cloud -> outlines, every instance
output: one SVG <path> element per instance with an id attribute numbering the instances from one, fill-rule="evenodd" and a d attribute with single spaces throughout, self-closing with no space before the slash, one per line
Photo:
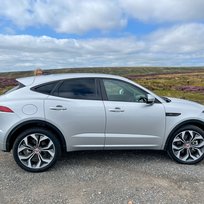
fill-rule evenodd
<path id="1" fill-rule="evenodd" d="M 124 0 L 81 0 L 20 0 L 16 1 L 10 0 L 1 1 L 0 8 L 0 17 L 5 18 L 10 21 L 15 25 L 21 28 L 47 26 L 60 33 L 82 34 L 94 30 L 107 31 L 115 29 L 123 29 L 127 24 L 129 19 L 133 18 L 139 21 L 152 23 L 175 22 L 195 22 L 204 20 L 204 11 L 203 13 L 204 4 L 204 0 Z"/>
<path id="2" fill-rule="evenodd" d="M 25 70 L 35 69 L 36 67 L 40 67 L 44 69 L 68 67 L 82 67 L 127 66 L 184 66 L 203 65 L 204 61 L 204 25 L 193 23 L 191 24 L 185 24 L 178 26 L 174 26 L 167 29 L 162 29 L 140 38 L 135 37 L 111 38 L 87 39 L 60 39 L 52 38 L 47 36 L 35 37 L 27 35 L 0 35 L 0 71 Z"/>
<path id="3" fill-rule="evenodd" d="M 204 24 L 192 23 L 190 24 L 183 24 L 178 26 L 174 26 L 170 28 L 166 29 L 161 29 L 157 31 L 156 31 L 150 35 L 148 40 L 152 43 L 150 47 L 150 51 L 154 52 L 158 52 L 173 53 L 173 52 L 178 53 L 182 53 L 186 54 L 191 53 L 196 53 L 202 51 L 203 51 L 204 45 L 203 45 L 202 41 L 204 41 Z"/>
<path id="4" fill-rule="evenodd" d="M 204 1 L 202 0 L 193 0 L 195 1 L 189 0 L 124 0 L 119 0 L 121 6 L 126 14 L 138 20 L 145 22 L 159 23 L 164 22 L 186 22 L 199 21 L 204 19 L 204 14 L 203 10 L 204 6 Z"/>
<path id="5" fill-rule="evenodd" d="M 20 0 L 13 2 L 13 0 L 9 0 L 1 2 L 0 7 L 0 16 L 3 16 L 10 20 L 16 25 L 22 28 L 30 26 L 39 26 L 44 25 L 49 26 L 56 31 L 62 33 L 75 33 L 80 34 L 92 30 L 96 29 L 105 31 L 114 28 L 118 29 L 123 27 L 126 23 L 126 19 L 123 15 L 121 8 L 117 6 L 117 0 L 111 0 L 113 1 L 105 0 L 76 0 L 51 0 L 53 1 L 45 0 L 40 0 L 36 1 L 30 0 Z"/>

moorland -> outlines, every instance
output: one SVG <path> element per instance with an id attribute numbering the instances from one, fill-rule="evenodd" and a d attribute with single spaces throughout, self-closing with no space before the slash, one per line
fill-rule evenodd
<path id="1" fill-rule="evenodd" d="M 129 67 L 111 68 L 105 67 L 103 68 L 70 68 L 45 70 L 45 74 L 70 73 L 82 72 L 85 73 L 104 73 L 118 75 L 126 77 L 144 86 L 159 95 L 163 96 L 172 97 L 176 97 L 190 100 L 198 102 L 204 104 L 204 67 Z M 17 83 L 15 79 L 21 77 L 25 77 L 34 75 L 34 71 L 26 71 L 22 72 L 4 72 L 0 73 L 0 94 L 2 94 L 9 89 L 16 85 Z"/>

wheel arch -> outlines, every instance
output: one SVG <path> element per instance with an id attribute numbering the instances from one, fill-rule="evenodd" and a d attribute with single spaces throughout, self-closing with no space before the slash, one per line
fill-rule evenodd
<path id="1" fill-rule="evenodd" d="M 189 125 L 193 125 L 198 127 L 202 129 L 204 132 L 204 122 L 199 120 L 191 119 L 193 120 L 190 120 L 184 121 L 179 124 L 173 128 L 173 129 L 168 136 L 166 141 L 165 143 L 164 150 L 167 150 L 169 141 L 172 136 L 176 131 L 182 127 Z"/>
<path id="2" fill-rule="evenodd" d="M 50 123 L 46 121 L 40 120 L 29 120 L 31 121 L 26 121 L 14 127 L 10 132 L 7 138 L 6 143 L 6 151 L 9 152 L 13 147 L 13 145 L 16 139 L 20 133 L 24 130 L 28 128 L 35 127 L 42 127 L 46 128 L 55 134 L 59 140 L 62 150 L 64 153 L 66 150 L 66 142 L 64 137 L 60 130 L 57 127 Z"/>

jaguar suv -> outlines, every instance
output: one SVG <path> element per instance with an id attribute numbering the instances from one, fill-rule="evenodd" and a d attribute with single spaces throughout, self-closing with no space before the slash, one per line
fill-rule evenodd
<path id="1" fill-rule="evenodd" d="M 161 97 L 132 81 L 122 77 L 111 75 L 86 73 L 88 74 L 61 74 L 29 77 L 17 79 L 19 85 L 0 96 L 0 150 L 8 152 L 12 150 L 14 159 L 19 166 L 25 170 L 32 172 L 42 172 L 53 166 L 63 152 L 86 150 L 144 149 L 159 150 L 166 150 L 172 159 L 180 163 L 185 164 L 194 164 L 200 162 L 204 157 L 204 106 L 197 103 L 181 99 Z"/>

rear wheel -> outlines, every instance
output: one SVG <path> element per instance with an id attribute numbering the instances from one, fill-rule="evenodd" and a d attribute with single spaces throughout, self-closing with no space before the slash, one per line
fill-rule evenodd
<path id="1" fill-rule="evenodd" d="M 204 157 L 204 131 L 196 126 L 190 125 L 181 128 L 173 134 L 173 135 L 170 139 L 168 147 L 168 152 L 173 159 L 178 162 L 184 164 L 194 164 L 200 162 Z"/>
<path id="2" fill-rule="evenodd" d="M 20 167 L 27 171 L 34 172 L 40 172 L 45 171 L 54 165 L 60 155 L 61 151 L 59 142 L 53 133 L 45 129 L 39 128 L 32 128 L 34 129 L 29 129 L 21 133 L 17 139 L 16 140 L 13 147 L 13 155 L 16 162 Z"/>

